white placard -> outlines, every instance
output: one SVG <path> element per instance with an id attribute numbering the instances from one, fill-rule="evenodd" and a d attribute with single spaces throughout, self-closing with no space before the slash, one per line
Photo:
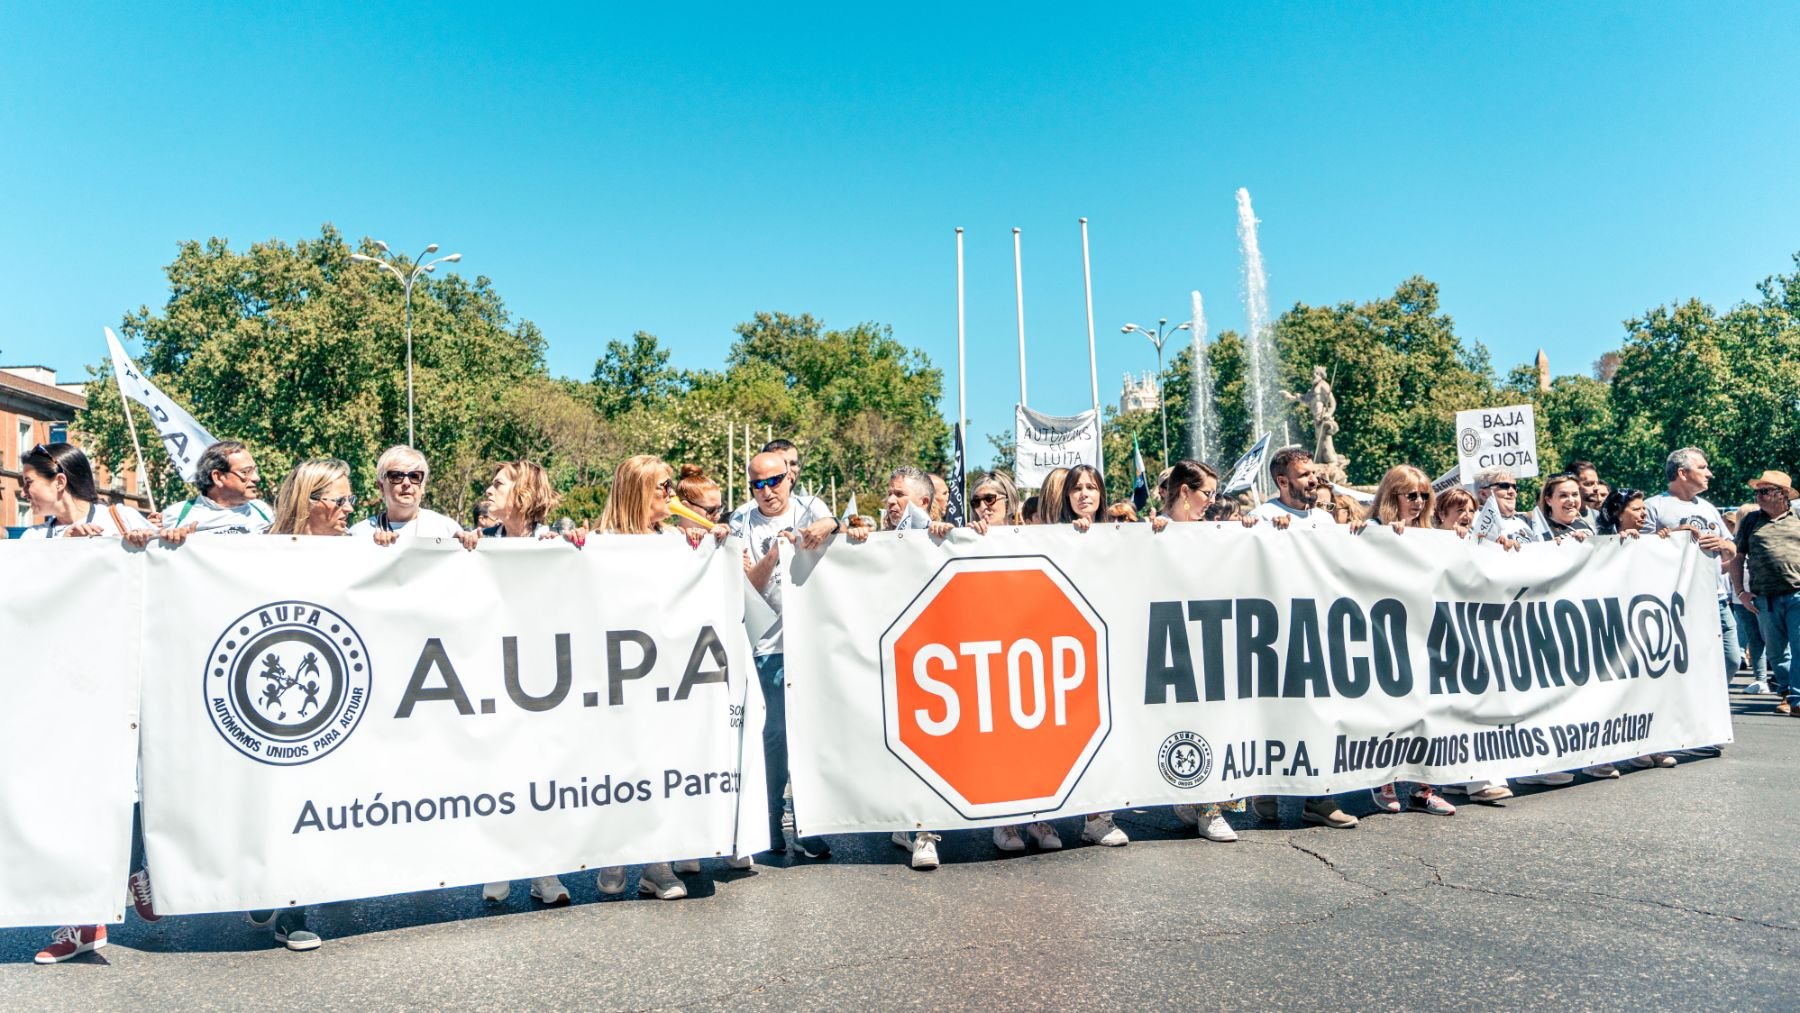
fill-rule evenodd
<path id="1" fill-rule="evenodd" d="M 952 534 L 945 542 L 898 532 L 795 556 L 787 597 L 787 702 L 797 819 L 812 833 L 954 828 L 1067 816 L 1132 806 L 1229 800 L 1255 794 L 1321 796 L 1403 779 L 1439 784 L 1575 769 L 1650 753 L 1728 742 L 1732 736 L 1709 562 L 1689 539 L 1533 543 L 1513 552 L 1432 530 L 1296 530 L 1195 523 L 1166 526 L 1034 527 Z"/>
<path id="2" fill-rule="evenodd" d="M 1456 416 L 1457 449 L 1461 483 L 1472 486 L 1480 472 L 1494 468 L 1504 468 L 1520 480 L 1539 475 L 1534 410 L 1530 403 L 1500 407 L 1459 411 Z"/>
<path id="3" fill-rule="evenodd" d="M 1039 488 L 1051 471 L 1083 464 L 1099 468 L 1101 456 L 1101 428 L 1096 410 L 1091 409 L 1070 417 L 1050 416 L 1017 404 L 1015 419 L 1016 453 L 1016 480 L 1021 488 Z"/>

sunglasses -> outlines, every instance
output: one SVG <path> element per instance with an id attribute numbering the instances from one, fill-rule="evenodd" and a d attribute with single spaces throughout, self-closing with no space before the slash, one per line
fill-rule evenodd
<path id="1" fill-rule="evenodd" d="M 1408 492 L 1400 493 L 1398 497 L 1414 502 L 1424 501 L 1429 498 L 1430 492 L 1408 491 Z"/>
<path id="2" fill-rule="evenodd" d="M 1786 497 L 1787 491 L 1781 487 L 1769 486 L 1755 488 L 1754 492 L 1756 496 L 1775 495 L 1779 495 Z"/>
<path id="3" fill-rule="evenodd" d="M 786 471 L 763 479 L 755 479 L 750 482 L 752 490 L 759 491 L 779 486 L 788 476 Z"/>
<path id="4" fill-rule="evenodd" d="M 998 502 L 1002 499 L 1001 495 L 994 493 L 985 493 L 972 496 L 970 502 L 975 506 L 979 508 L 985 508 Z"/>
<path id="5" fill-rule="evenodd" d="M 415 485 L 423 485 L 427 474 L 422 470 L 413 470 L 407 471 L 389 470 L 384 473 L 384 479 L 391 485 L 399 485 L 403 483 L 409 483 Z"/>
<path id="6" fill-rule="evenodd" d="M 328 499 L 321 493 L 315 493 L 308 498 L 313 501 L 327 503 L 338 509 L 353 509 L 357 502 L 357 498 L 354 494 Z"/>
<path id="7" fill-rule="evenodd" d="M 38 443 L 29 456 L 36 456 L 43 457 L 56 474 L 65 474 L 64 468 L 50 452 L 46 444 Z"/>
<path id="8" fill-rule="evenodd" d="M 658 484 L 657 488 L 664 496 L 672 496 L 675 491 L 675 484 L 673 479 L 666 478 Z"/>
<path id="9" fill-rule="evenodd" d="M 1517 483 L 1511 482 L 1501 482 L 1492 484 L 1486 488 L 1501 490 L 1516 490 L 1518 487 Z"/>
<path id="10" fill-rule="evenodd" d="M 683 502 L 692 510 L 710 519 L 717 520 L 724 511 L 724 506 L 722 503 L 711 507 L 707 507 L 692 503 L 684 500 Z"/>

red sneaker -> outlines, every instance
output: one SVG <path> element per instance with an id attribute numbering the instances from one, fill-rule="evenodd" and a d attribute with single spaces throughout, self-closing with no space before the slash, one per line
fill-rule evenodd
<path id="1" fill-rule="evenodd" d="M 36 954 L 35 961 L 39 964 L 51 964 L 63 962 L 79 954 L 93 951 L 107 945 L 107 936 L 104 926 L 65 926 L 54 930 L 51 945 Z"/>
<path id="2" fill-rule="evenodd" d="M 144 922 L 157 922 L 161 916 L 154 911 L 149 874 L 147 868 L 132 873 L 128 881 L 128 893 L 137 914 Z"/>

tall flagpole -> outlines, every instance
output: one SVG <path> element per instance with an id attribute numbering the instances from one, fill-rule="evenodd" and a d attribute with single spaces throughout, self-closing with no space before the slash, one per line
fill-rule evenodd
<path id="1" fill-rule="evenodd" d="M 728 486 L 726 504 L 735 511 L 736 506 L 733 458 L 735 454 L 735 424 L 728 419 L 728 444 L 724 463 L 728 478 Z"/>
<path id="2" fill-rule="evenodd" d="M 1015 266 L 1015 285 L 1020 375 L 1020 406 L 1027 405 L 1027 384 L 1025 326 L 1022 285 L 1022 264 L 1020 244 L 1020 228 L 1014 227 L 1013 231 Z"/>
<path id="3" fill-rule="evenodd" d="M 1088 228 L 1088 220 L 1083 217 L 1079 219 L 1081 232 L 1086 303 L 1086 316 L 1090 369 L 1091 395 L 1095 426 L 1100 426 L 1094 327 Z M 1100 445 L 1100 459 L 1097 463 L 1097 469 L 1104 477 L 1103 436 Z"/>
<path id="4" fill-rule="evenodd" d="M 133 444 L 138 466 L 138 473 L 144 483 L 144 492 L 151 508 L 150 513 L 157 512 L 154 496 L 153 486 L 143 456 L 130 406 L 120 380 L 115 372 L 115 385 L 119 390 L 123 410 Z"/>
<path id="5" fill-rule="evenodd" d="M 958 355 L 958 414 L 956 433 L 958 440 L 967 443 L 962 429 L 966 416 L 965 360 L 964 239 L 963 228 L 956 227 L 957 269 L 957 333 Z M 959 467 L 955 478 L 961 493 L 960 500 L 966 504 L 966 473 Z"/>

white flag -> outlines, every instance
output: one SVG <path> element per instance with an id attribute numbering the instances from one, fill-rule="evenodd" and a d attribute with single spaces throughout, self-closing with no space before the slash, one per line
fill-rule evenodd
<path id="1" fill-rule="evenodd" d="M 216 441 L 193 417 L 144 377 L 136 365 L 127 355 L 112 329 L 107 327 L 105 331 L 113 363 L 115 377 L 123 394 L 146 407 L 155 421 L 166 450 L 186 481 L 194 482 L 196 464 L 202 452 Z"/>
<path id="2" fill-rule="evenodd" d="M 1472 534 L 1477 541 L 1484 540 L 1498 541 L 1504 533 L 1497 495 L 1490 495 L 1473 521 Z"/>
<path id="3" fill-rule="evenodd" d="M 1251 488 L 1254 484 L 1261 469 L 1270 444 L 1270 434 L 1265 433 L 1246 454 L 1237 461 L 1220 491 L 1222 495 L 1232 495 Z"/>

